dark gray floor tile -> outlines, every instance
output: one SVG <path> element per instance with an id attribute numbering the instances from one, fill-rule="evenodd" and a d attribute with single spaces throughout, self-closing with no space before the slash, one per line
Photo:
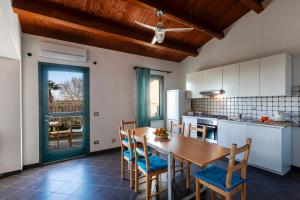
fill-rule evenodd
<path id="1" fill-rule="evenodd" d="M 69 182 L 63 185 L 55 191 L 55 193 L 66 194 L 72 194 L 77 188 L 78 187 L 82 187 L 83 185 L 84 184 L 74 183 Z"/>
<path id="2" fill-rule="evenodd" d="M 129 189 L 125 189 L 117 188 L 114 192 L 112 196 L 112 199 L 115 200 L 130 200 L 133 194 L 133 192 Z"/>
<path id="3" fill-rule="evenodd" d="M 24 171 L 20 174 L 0 179 L 0 199 L 7 198 L 17 200 L 25 199 L 28 200 L 58 200 L 62 199 L 77 200 L 86 200 L 91 199 L 95 200 L 122 199 L 145 199 L 145 184 L 140 184 L 140 192 L 137 194 L 129 188 L 129 178 L 128 173 L 125 173 L 126 180 L 120 179 L 120 158 L 119 152 L 109 152 L 104 154 L 72 160 L 40 167 Z M 248 166 L 247 196 L 247 200 L 300 200 L 300 172 L 294 169 L 284 176 L 280 176 L 254 167 Z M 194 191 L 194 181 L 192 181 L 191 190 L 185 190 L 185 173 L 176 173 L 175 196 L 175 200 L 180 199 Z M 166 173 L 161 176 L 160 189 L 167 188 L 167 175 Z M 225 159 L 213 163 L 226 169 L 228 161 Z M 210 193 L 209 191 L 201 195 L 202 199 L 210 199 Z M 167 192 L 160 193 L 160 200 L 167 200 Z M 191 170 L 192 174 L 200 170 L 198 166 L 192 165 Z M 240 199 L 240 195 L 236 194 L 233 199 L 236 200 Z M 152 191 L 155 190 L 153 185 Z M 143 178 L 140 182 L 144 181 Z"/>
<path id="4" fill-rule="evenodd" d="M 107 200 L 112 199 L 112 196 L 116 188 L 108 187 L 104 187 L 102 186 L 98 188 L 93 194 L 90 198 L 90 199 L 95 200 Z"/>
<path id="5" fill-rule="evenodd" d="M 116 187 L 118 186 L 122 179 L 120 178 L 115 177 L 107 176 L 105 180 L 104 180 L 102 184 L 103 186 Z"/>
<path id="6" fill-rule="evenodd" d="M 73 192 L 72 195 L 77 196 L 88 198 L 93 195 L 93 194 L 99 187 L 99 186 L 91 184 L 82 184 L 76 188 Z"/>

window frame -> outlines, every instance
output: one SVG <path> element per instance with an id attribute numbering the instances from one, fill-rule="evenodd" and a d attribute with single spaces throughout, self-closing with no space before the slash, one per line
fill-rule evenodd
<path id="1" fill-rule="evenodd" d="M 163 120 L 164 118 L 164 76 L 160 75 L 152 74 L 150 76 L 150 83 L 153 80 L 158 80 L 159 82 L 159 115 L 155 116 L 150 116 L 150 120 L 152 121 L 159 120 Z M 149 109 L 150 111 L 150 106 Z"/>

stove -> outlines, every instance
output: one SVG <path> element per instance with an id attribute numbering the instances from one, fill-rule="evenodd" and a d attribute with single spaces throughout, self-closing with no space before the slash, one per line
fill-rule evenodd
<path id="1" fill-rule="evenodd" d="M 212 115 L 199 114 L 194 116 L 197 116 L 197 127 L 200 128 L 206 127 L 207 133 L 206 140 L 212 143 L 217 143 L 218 133 L 218 119 L 228 119 L 228 117 L 227 116 L 219 115 L 213 115 Z M 198 131 L 197 135 L 200 139 L 202 137 L 202 133 Z"/>

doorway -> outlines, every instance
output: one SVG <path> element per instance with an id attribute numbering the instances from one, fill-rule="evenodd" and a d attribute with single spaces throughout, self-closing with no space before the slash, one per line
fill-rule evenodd
<path id="1" fill-rule="evenodd" d="M 40 162 L 45 163 L 86 155 L 89 153 L 90 146 L 89 137 L 89 68 L 48 63 L 39 63 L 39 81 L 40 109 Z"/>

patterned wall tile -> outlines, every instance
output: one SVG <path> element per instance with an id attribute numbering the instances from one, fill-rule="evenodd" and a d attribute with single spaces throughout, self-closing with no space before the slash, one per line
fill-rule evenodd
<path id="1" fill-rule="evenodd" d="M 192 110 L 195 112 L 201 112 L 205 114 L 221 115 L 225 115 L 229 117 L 236 117 L 240 114 L 243 114 L 244 117 L 259 119 L 262 114 L 268 114 L 272 119 L 279 110 L 285 112 L 286 120 L 291 120 L 299 124 L 300 116 L 300 86 L 293 86 L 293 96 L 289 96 L 283 97 L 284 96 L 262 97 L 246 97 L 224 98 L 217 97 L 211 98 L 206 98 L 192 99 Z"/>

